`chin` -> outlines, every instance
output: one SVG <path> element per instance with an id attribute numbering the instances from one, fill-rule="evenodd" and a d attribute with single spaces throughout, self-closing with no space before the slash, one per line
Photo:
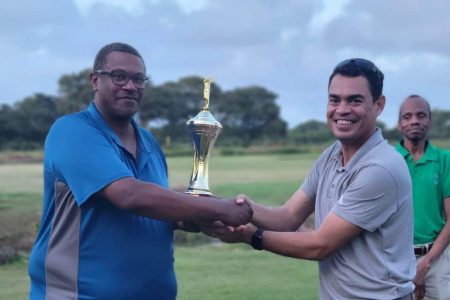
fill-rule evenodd
<path id="1" fill-rule="evenodd" d="M 128 120 L 132 119 L 134 115 L 135 115 L 137 111 L 135 110 L 131 111 L 126 111 L 118 112 L 116 115 L 117 118 L 123 120 Z"/>

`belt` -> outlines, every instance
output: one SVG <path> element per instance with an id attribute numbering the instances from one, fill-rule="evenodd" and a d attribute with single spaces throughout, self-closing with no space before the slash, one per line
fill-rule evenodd
<path id="1" fill-rule="evenodd" d="M 425 255 L 426 254 L 430 251 L 433 245 L 433 242 L 430 242 L 432 243 L 418 245 L 414 245 L 414 252 L 416 257 Z"/>

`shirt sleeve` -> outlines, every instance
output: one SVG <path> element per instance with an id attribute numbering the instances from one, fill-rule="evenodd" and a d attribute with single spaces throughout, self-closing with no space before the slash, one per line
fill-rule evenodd
<path id="1" fill-rule="evenodd" d="M 355 174 L 354 179 L 340 197 L 332 210 L 335 213 L 350 222 L 368 231 L 373 232 L 383 224 L 398 210 L 399 202 L 399 189 L 395 179 L 387 169 L 377 164 L 373 164 L 362 168 Z"/>
<path id="2" fill-rule="evenodd" d="M 52 127 L 47 138 L 45 146 L 45 154 L 48 159 L 48 163 L 58 179 L 66 183 L 70 188 L 75 197 L 78 206 L 80 206 L 88 200 L 91 195 L 97 192 L 109 184 L 121 178 L 133 176 L 131 172 L 120 158 L 120 153 L 113 145 L 114 142 L 110 139 L 100 130 L 88 121 L 84 119 L 71 117 L 73 118 L 62 118 Z"/>

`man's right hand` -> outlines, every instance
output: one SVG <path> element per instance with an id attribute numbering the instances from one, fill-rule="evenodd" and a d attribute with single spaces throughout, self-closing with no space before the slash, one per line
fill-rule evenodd
<path id="1" fill-rule="evenodd" d="M 224 208 L 221 215 L 220 219 L 225 225 L 236 226 L 242 225 L 251 222 L 252 217 L 253 215 L 253 211 L 248 201 L 243 201 L 238 203 L 234 200 L 224 200 Z"/>

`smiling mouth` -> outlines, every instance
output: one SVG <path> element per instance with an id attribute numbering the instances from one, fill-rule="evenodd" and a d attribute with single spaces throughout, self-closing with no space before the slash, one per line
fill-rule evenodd
<path id="1" fill-rule="evenodd" d="M 125 100 L 138 102 L 138 99 L 133 97 L 121 97 L 117 99 L 121 100 Z"/>
<path id="2" fill-rule="evenodd" d="M 339 119 L 340 120 L 335 120 L 335 123 L 339 125 L 350 125 L 356 123 L 356 121 L 349 120 L 345 120 Z"/>

